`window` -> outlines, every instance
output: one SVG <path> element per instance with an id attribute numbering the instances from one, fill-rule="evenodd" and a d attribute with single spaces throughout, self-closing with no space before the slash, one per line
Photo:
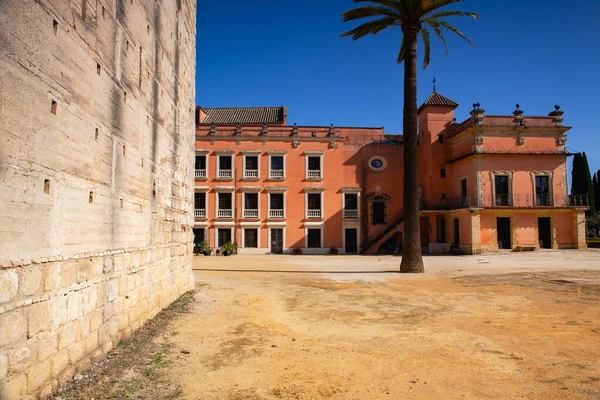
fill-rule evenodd
<path id="1" fill-rule="evenodd" d="M 44 181 L 44 188 L 43 190 L 45 194 L 50 194 L 50 180 L 46 179 Z"/>
<path id="2" fill-rule="evenodd" d="M 194 198 L 194 217 L 197 218 L 206 218 L 206 193 L 195 193 Z"/>
<path id="3" fill-rule="evenodd" d="M 258 218 L 259 216 L 258 197 L 258 193 L 244 193 L 244 205 L 243 218 Z"/>
<path id="4" fill-rule="evenodd" d="M 446 194 L 444 193 L 441 194 L 441 199 L 444 200 L 446 200 Z"/>
<path id="5" fill-rule="evenodd" d="M 509 176 L 505 175 L 495 175 L 494 181 L 495 187 L 495 206 L 510 206 L 509 187 Z"/>
<path id="6" fill-rule="evenodd" d="M 200 244 L 205 241 L 205 229 L 203 228 L 199 229 L 194 227 L 193 231 L 194 235 L 194 247 L 196 248 L 200 248 Z"/>
<path id="7" fill-rule="evenodd" d="M 369 160 L 369 166 L 372 170 L 377 171 L 381 171 L 385 169 L 387 164 L 386 160 L 383 157 L 377 156 L 373 157 Z"/>
<path id="8" fill-rule="evenodd" d="M 54 115 L 58 114 L 57 113 L 57 102 L 54 100 L 52 100 L 51 103 L 51 113 Z"/>
<path id="9" fill-rule="evenodd" d="M 284 179 L 285 176 L 284 171 L 284 156 L 270 156 L 270 178 L 273 179 Z"/>
<path id="10" fill-rule="evenodd" d="M 359 218 L 358 203 L 358 193 L 344 193 L 344 218 L 356 219 Z"/>
<path id="11" fill-rule="evenodd" d="M 442 178 L 446 178 L 446 170 L 444 169 L 440 169 L 440 177 Z"/>
<path id="12" fill-rule="evenodd" d="M 230 179 L 233 177 L 232 164 L 232 155 L 219 155 L 218 158 L 218 171 L 217 178 L 226 179 Z"/>
<path id="13" fill-rule="evenodd" d="M 308 157 L 307 158 L 307 179 L 321 179 L 322 177 L 321 164 L 321 156 L 310 156 Z"/>
<path id="14" fill-rule="evenodd" d="M 310 248 L 318 248 L 322 247 L 321 244 L 321 229 L 307 229 L 307 247 Z"/>
<path id="15" fill-rule="evenodd" d="M 258 156 L 245 156 L 244 173 L 244 178 L 258 178 L 259 176 L 259 161 Z"/>
<path id="16" fill-rule="evenodd" d="M 233 218 L 232 201 L 232 193 L 217 193 L 218 203 L 217 218 Z"/>
<path id="17" fill-rule="evenodd" d="M 52 23 L 53 29 L 53 33 L 56 35 L 58 35 L 58 21 L 55 19 L 53 19 L 53 25 Z"/>
<path id="18" fill-rule="evenodd" d="M 284 193 L 269 193 L 269 218 L 284 218 Z"/>
<path id="19" fill-rule="evenodd" d="M 438 138 L 438 142 L 441 144 L 445 143 L 444 142 L 444 135 L 439 135 Z"/>
<path id="20" fill-rule="evenodd" d="M 307 218 L 318 219 L 322 218 L 321 203 L 322 205 L 321 198 L 322 193 L 307 193 Z"/>
<path id="21" fill-rule="evenodd" d="M 195 178 L 205 178 L 207 177 L 206 168 L 206 155 L 196 155 L 195 160 Z"/>
<path id="22" fill-rule="evenodd" d="M 244 247 L 247 248 L 257 248 L 258 246 L 258 229 L 244 229 Z"/>
<path id="23" fill-rule="evenodd" d="M 384 201 L 373 201 L 372 206 L 372 224 L 385 224 L 386 220 L 386 205 Z"/>
<path id="24" fill-rule="evenodd" d="M 100 75 L 101 75 L 101 66 L 98 62 L 97 64 L 97 74 Z"/>
<path id="25" fill-rule="evenodd" d="M 460 184 L 460 193 L 462 197 L 464 197 L 468 195 L 467 184 L 467 179 L 461 179 Z"/>
<path id="26" fill-rule="evenodd" d="M 231 242 L 232 237 L 230 228 L 219 228 L 217 230 L 218 244 L 217 242 L 218 247 L 223 247 L 226 243 Z"/>
<path id="27" fill-rule="evenodd" d="M 536 198 L 536 206 L 550 206 L 550 195 L 549 176 L 543 175 L 535 176 L 536 194 L 535 192 Z"/>

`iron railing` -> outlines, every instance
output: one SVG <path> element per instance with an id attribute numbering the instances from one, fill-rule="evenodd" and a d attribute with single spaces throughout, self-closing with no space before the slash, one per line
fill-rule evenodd
<path id="1" fill-rule="evenodd" d="M 421 200 L 421 208 L 427 210 L 450 210 L 473 207 L 494 208 L 500 207 L 503 208 L 523 208 L 546 207 L 587 207 L 589 204 L 587 195 L 561 195 L 551 196 L 547 195 L 519 194 L 515 194 L 511 196 L 502 194 L 503 195 L 482 195 L 477 198 L 470 196 L 464 196 L 439 200 Z"/>
<path id="2" fill-rule="evenodd" d="M 343 218 L 348 219 L 358 219 L 359 217 L 359 212 L 358 210 L 354 210 L 344 209 L 343 214 Z"/>

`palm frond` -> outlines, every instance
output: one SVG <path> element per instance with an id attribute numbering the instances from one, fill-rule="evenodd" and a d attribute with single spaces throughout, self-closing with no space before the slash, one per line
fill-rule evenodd
<path id="1" fill-rule="evenodd" d="M 448 58 L 449 54 L 449 50 L 447 42 L 443 34 L 443 32 L 441 28 L 441 25 L 438 20 L 424 20 L 423 22 L 430 26 L 433 30 L 435 34 L 442 42 L 445 48 L 446 58 Z"/>
<path id="2" fill-rule="evenodd" d="M 398 19 L 401 17 L 395 10 L 385 6 L 364 6 L 360 7 L 346 11 L 342 14 L 343 21 L 346 22 L 370 17 L 383 16 Z"/>
<path id="3" fill-rule="evenodd" d="M 423 43 L 424 49 L 424 53 L 423 66 L 424 70 L 429 65 L 430 61 L 431 46 L 431 42 L 430 40 L 431 36 L 430 32 L 426 27 L 422 27 L 421 30 L 421 38 Z"/>
<path id="4" fill-rule="evenodd" d="M 448 10 L 444 11 L 434 12 L 427 15 L 426 18 L 431 19 L 435 19 L 448 17 L 457 16 L 466 17 L 464 16 L 472 17 L 478 20 L 479 16 L 479 15 L 475 13 L 458 11 L 454 10 Z"/>
<path id="5" fill-rule="evenodd" d="M 473 46 L 475 46 L 474 43 L 469 40 L 462 32 L 452 25 L 448 23 L 449 22 L 443 20 L 439 20 L 440 25 L 445 28 L 453 32 L 466 41 Z"/>
<path id="6" fill-rule="evenodd" d="M 402 36 L 400 49 L 399 54 L 397 59 L 397 63 L 400 64 L 404 61 L 406 53 L 406 49 L 404 36 Z"/>
<path id="7" fill-rule="evenodd" d="M 465 0 L 417 0 L 418 4 L 419 2 L 421 6 L 420 12 L 422 17 L 423 16 L 441 8 L 451 4 L 463 2 Z"/>
<path id="8" fill-rule="evenodd" d="M 397 19 L 389 17 L 384 17 L 379 19 L 374 20 L 364 23 L 357 27 L 340 35 L 343 36 L 352 36 L 352 40 L 357 40 L 361 38 L 370 34 L 375 35 L 381 31 L 391 26 L 398 26 Z"/>

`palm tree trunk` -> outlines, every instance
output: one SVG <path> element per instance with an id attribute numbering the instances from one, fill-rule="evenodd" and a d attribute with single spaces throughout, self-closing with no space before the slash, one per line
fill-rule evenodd
<path id="1" fill-rule="evenodd" d="M 419 218 L 419 189 L 418 172 L 417 117 L 417 43 L 418 31 L 409 29 L 404 35 L 406 50 L 404 62 L 404 98 L 403 121 L 404 147 L 404 239 L 403 252 L 400 271 L 404 273 L 424 273 L 424 267 L 421 250 Z"/>

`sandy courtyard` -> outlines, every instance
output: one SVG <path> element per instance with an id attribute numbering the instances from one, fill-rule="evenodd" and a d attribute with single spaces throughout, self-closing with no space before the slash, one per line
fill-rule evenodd
<path id="1" fill-rule="evenodd" d="M 409 276 L 396 273 L 400 259 L 392 257 L 311 256 L 269 256 L 197 257 L 194 262 L 197 293 L 192 313 L 184 315 L 170 326 L 176 357 L 170 368 L 170 378 L 183 387 L 183 399 L 467 399 L 471 398 L 506 399 L 600 399 L 600 251 L 564 251 L 462 257 L 426 257 L 426 274 Z"/>

